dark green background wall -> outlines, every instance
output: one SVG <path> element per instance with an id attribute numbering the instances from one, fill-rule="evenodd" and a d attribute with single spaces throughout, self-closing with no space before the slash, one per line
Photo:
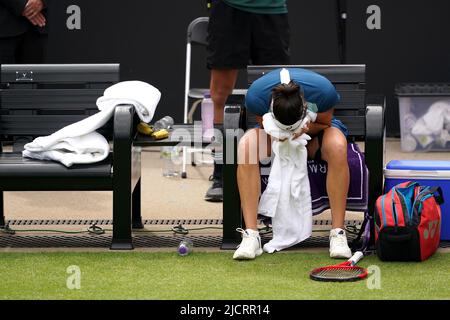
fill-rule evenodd
<path id="1" fill-rule="evenodd" d="M 137 79 L 149 82 L 159 88 L 163 93 L 156 117 L 168 114 L 181 121 L 183 106 L 186 28 L 190 21 L 199 16 L 207 15 L 205 1 L 189 0 L 155 1 L 145 0 L 51 0 L 49 22 L 50 34 L 47 63 L 80 63 L 121 62 L 122 80 Z M 347 0 L 348 12 L 347 47 L 348 63 L 366 63 L 368 67 L 368 87 L 371 91 L 385 93 L 388 98 L 388 133 L 394 136 L 399 134 L 398 105 L 394 95 L 394 85 L 399 82 L 433 81 L 450 82 L 450 0 Z M 292 64 L 333 64 L 339 62 L 337 46 L 336 17 L 336 0 L 288 0 L 292 39 Z M 205 67 L 205 53 L 197 48 L 194 52 L 193 71 L 193 86 L 205 86 L 208 82 L 208 73 Z M 66 26 L 66 8 L 73 3 L 81 7 L 82 30 L 69 31 Z M 371 31 L 366 28 L 367 7 L 373 4 L 380 6 L 382 11 L 382 30 Z M 245 87 L 245 76 L 241 75 L 238 86 Z"/>

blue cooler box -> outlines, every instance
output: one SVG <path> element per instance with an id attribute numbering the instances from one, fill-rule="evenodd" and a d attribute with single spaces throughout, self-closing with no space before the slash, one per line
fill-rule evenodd
<path id="1" fill-rule="evenodd" d="M 414 181 L 426 186 L 437 186 L 441 187 L 444 195 L 444 204 L 441 205 L 441 213 L 442 217 L 441 226 L 441 240 L 450 240 L 450 161 L 429 161 L 407 160 L 393 160 L 386 165 L 385 172 L 385 193 L 398 184 L 407 181 Z"/>

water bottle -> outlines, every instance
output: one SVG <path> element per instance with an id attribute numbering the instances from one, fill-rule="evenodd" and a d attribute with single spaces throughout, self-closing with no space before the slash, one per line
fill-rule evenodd
<path id="1" fill-rule="evenodd" d="M 202 101 L 201 106 L 202 131 L 202 136 L 204 141 L 210 142 L 212 139 L 214 135 L 214 105 L 209 92 L 206 92 Z"/>
<path id="2" fill-rule="evenodd" d="M 175 146 L 166 146 L 161 148 L 161 158 L 163 162 L 163 166 L 162 170 L 163 172 L 163 176 L 169 178 L 174 178 L 179 177 L 181 172 L 180 167 L 182 160 L 180 153 L 180 148 Z"/>
<path id="3" fill-rule="evenodd" d="M 193 250 L 193 244 L 192 240 L 186 238 L 181 241 L 178 247 L 178 254 L 181 256 L 186 256 L 192 252 Z"/>
<path id="4" fill-rule="evenodd" d="M 169 116 L 165 116 L 165 117 L 155 122 L 153 126 L 154 131 L 157 131 L 163 129 L 170 129 L 173 125 L 174 124 L 174 120 L 173 118 Z"/>

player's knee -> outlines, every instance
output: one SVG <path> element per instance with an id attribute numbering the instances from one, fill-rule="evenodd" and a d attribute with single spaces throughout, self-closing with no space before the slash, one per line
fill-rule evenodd
<path id="1" fill-rule="evenodd" d="M 331 141 L 322 147 L 322 154 L 324 159 L 330 164 L 335 164 L 342 165 L 347 164 L 347 142 L 345 138 L 339 138 L 331 139 Z"/>

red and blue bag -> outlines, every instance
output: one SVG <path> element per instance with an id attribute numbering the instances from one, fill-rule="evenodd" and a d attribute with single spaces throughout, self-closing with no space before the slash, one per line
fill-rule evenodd
<path id="1" fill-rule="evenodd" d="M 443 204 L 443 196 L 441 188 L 424 186 L 419 185 L 419 183 L 410 181 L 399 184 L 394 187 L 387 193 L 378 198 L 375 207 L 375 243 L 378 257 L 384 261 L 424 261 L 434 254 L 439 246 L 440 240 L 441 214 L 440 204 Z"/>

